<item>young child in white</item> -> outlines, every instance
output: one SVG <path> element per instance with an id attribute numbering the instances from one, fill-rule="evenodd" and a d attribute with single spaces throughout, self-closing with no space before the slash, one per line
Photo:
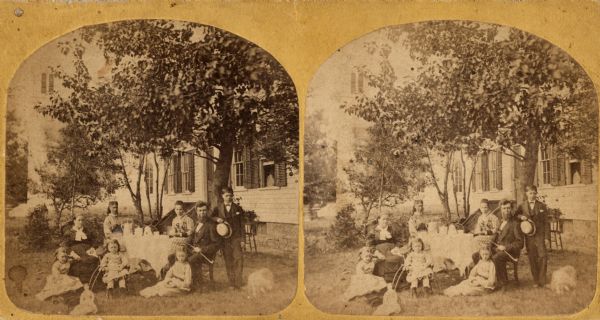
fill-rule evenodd
<path id="1" fill-rule="evenodd" d="M 51 273 L 47 278 L 45 286 L 36 296 L 37 299 L 43 301 L 50 297 L 60 295 L 64 293 L 82 288 L 82 283 L 78 278 L 67 275 L 70 267 L 70 263 L 66 248 L 60 247 L 55 251 L 56 260 L 52 266 Z"/>
<path id="2" fill-rule="evenodd" d="M 192 280 L 192 274 L 191 267 L 187 259 L 187 254 L 185 246 L 178 246 L 175 253 L 176 259 L 175 263 L 171 267 L 165 275 L 165 279 L 153 286 L 144 289 L 140 291 L 140 295 L 146 298 L 154 296 L 172 296 L 184 294 L 190 291 Z"/>
<path id="3" fill-rule="evenodd" d="M 94 301 L 95 297 L 94 293 L 90 290 L 88 284 L 84 284 L 84 290 L 80 296 L 80 301 L 79 305 L 75 306 L 73 310 L 70 313 L 70 315 L 83 315 L 94 314 L 98 312 L 97 306 Z"/>
<path id="4" fill-rule="evenodd" d="M 100 266 L 101 270 L 104 271 L 103 282 L 107 284 L 107 288 L 111 289 L 115 287 L 115 281 L 118 281 L 119 287 L 124 289 L 126 285 L 125 281 L 125 277 L 128 273 L 127 267 L 128 265 L 128 260 L 125 254 L 120 252 L 120 243 L 114 239 L 107 242 L 107 248 L 108 252 L 106 253 L 101 261 Z"/>
<path id="5" fill-rule="evenodd" d="M 406 279 L 411 285 L 411 296 L 416 297 L 417 288 L 420 280 L 428 295 L 432 293 L 429 282 L 429 278 L 433 273 L 432 264 L 433 266 L 433 261 L 431 255 L 424 251 L 424 242 L 419 238 L 415 238 L 411 240 L 411 247 L 412 251 L 406 256 L 404 267 L 408 272 Z"/>
<path id="6" fill-rule="evenodd" d="M 496 273 L 495 266 L 491 258 L 491 253 L 489 247 L 485 247 L 479 250 L 481 258 L 476 266 L 471 271 L 468 278 L 457 285 L 448 288 L 444 291 L 444 295 L 448 296 L 471 295 L 479 295 L 493 291 L 496 281 Z"/>
<path id="7" fill-rule="evenodd" d="M 374 267 L 378 259 L 384 259 L 385 257 L 378 251 L 371 247 L 365 247 L 360 250 L 359 255 L 360 260 L 356 266 L 356 273 L 350 278 L 350 285 L 344 294 L 344 299 L 348 301 L 356 297 L 362 296 L 372 292 L 376 292 L 386 288 L 386 283 L 384 279 L 373 274 Z"/>

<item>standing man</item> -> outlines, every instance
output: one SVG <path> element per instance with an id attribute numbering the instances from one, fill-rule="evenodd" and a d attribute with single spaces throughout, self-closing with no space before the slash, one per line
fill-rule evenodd
<path id="1" fill-rule="evenodd" d="M 214 261 L 217 252 L 221 247 L 222 239 L 218 234 L 216 230 L 216 225 L 214 221 L 208 217 L 208 204 L 202 201 L 198 201 L 195 206 L 197 224 L 195 229 L 187 241 L 188 245 L 192 248 L 192 253 L 189 259 L 192 269 L 192 277 L 195 288 L 202 290 L 206 289 L 206 281 L 210 275 L 210 268 Z"/>
<path id="2" fill-rule="evenodd" d="M 519 259 L 521 249 L 523 246 L 523 237 L 519 227 L 518 221 L 513 218 L 512 203 L 507 200 L 501 200 L 500 206 L 502 217 L 498 233 L 495 239 L 496 247 L 495 253 L 493 254 L 492 259 L 495 265 L 497 279 L 499 286 L 504 288 L 508 282 L 508 279 L 506 267 L 507 262 L 513 259 Z"/>
<path id="3" fill-rule="evenodd" d="M 516 214 L 522 221 L 529 219 L 534 223 L 536 232 L 532 235 L 527 235 L 525 242 L 529 259 L 531 271 L 534 281 L 534 287 L 543 287 L 546 283 L 547 255 L 545 246 L 547 213 L 547 208 L 543 203 L 537 200 L 537 186 L 531 185 L 526 187 L 526 195 L 527 201 L 519 205 Z"/>
<path id="4" fill-rule="evenodd" d="M 229 187 L 223 187 L 221 190 L 221 196 L 223 201 L 218 204 L 213 210 L 211 216 L 214 221 L 218 223 L 227 222 L 230 226 L 232 230 L 231 237 L 223 239 L 223 243 L 222 250 L 230 285 L 230 288 L 240 289 L 242 285 L 243 253 L 242 248 L 244 232 L 244 213 L 241 207 L 233 202 L 233 190 Z"/>

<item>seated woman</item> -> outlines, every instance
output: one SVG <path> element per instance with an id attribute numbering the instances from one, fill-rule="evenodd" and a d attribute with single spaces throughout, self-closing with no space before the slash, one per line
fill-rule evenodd
<path id="1" fill-rule="evenodd" d="M 382 277 L 388 282 L 392 281 L 397 270 L 403 265 L 404 259 L 401 255 L 397 255 L 391 252 L 395 248 L 399 248 L 405 245 L 408 241 L 408 236 L 405 230 L 398 224 L 389 222 L 389 216 L 386 214 L 381 214 L 376 221 L 367 226 L 367 245 L 375 247 L 375 249 L 383 254 L 385 259 L 376 262 L 374 269 L 373 274 Z"/>
<path id="2" fill-rule="evenodd" d="M 82 283 L 88 283 L 94 271 L 99 266 L 99 259 L 96 255 L 95 249 L 93 248 L 94 240 L 84 226 L 84 219 L 81 214 L 77 214 L 71 222 L 66 227 L 63 234 L 64 238 L 63 245 L 71 256 L 75 257 L 71 264 L 68 274 L 74 276 L 80 279 Z"/>

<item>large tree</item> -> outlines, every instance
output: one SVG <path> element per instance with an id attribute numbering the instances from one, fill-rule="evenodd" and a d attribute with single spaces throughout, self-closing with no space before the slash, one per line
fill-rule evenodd
<path id="1" fill-rule="evenodd" d="M 474 22 L 454 21 L 435 21 L 388 29 L 389 51 L 398 46 L 408 47 L 418 75 L 405 83 L 398 83 L 392 67 L 383 68 L 373 75 L 391 80 L 379 83 L 375 81 L 368 82 L 384 97 L 384 104 L 365 96 L 353 104 L 354 112 L 394 121 L 399 136 L 419 143 L 434 144 L 437 150 L 460 150 L 454 147 L 469 146 L 470 154 L 474 154 L 477 146 L 485 146 L 485 142 L 492 142 L 496 148 L 518 160 L 516 179 L 517 194 L 520 200 L 526 185 L 533 184 L 540 145 L 546 144 L 566 145 L 565 151 L 574 154 L 576 150 L 591 150 L 585 154 L 581 152 L 577 156 L 597 157 L 597 134 L 589 134 L 597 131 L 597 101 L 592 83 L 581 67 L 565 52 L 544 40 L 519 30 Z"/>
<path id="2" fill-rule="evenodd" d="M 63 51 L 74 56 L 75 72 L 60 72 L 64 87 L 70 89 L 69 96 L 54 95 L 51 104 L 40 107 L 41 111 L 63 121 L 80 123 L 95 143 L 113 146 L 121 153 L 135 154 L 138 159 L 136 186 L 128 187 L 135 205 L 142 217 L 140 184 L 144 163 L 150 153 L 166 159 L 179 147 L 190 146 L 196 150 L 196 155 L 207 159 L 215 164 L 213 195 L 218 195 L 220 187 L 228 185 L 234 147 L 253 145 L 252 152 L 257 156 L 264 156 L 278 162 L 286 161 L 290 168 L 298 165 L 298 105 L 294 85 L 282 66 L 266 51 L 240 37 L 216 28 L 190 23 L 176 23 L 160 20 L 134 20 L 87 27 L 81 30 L 81 42 L 77 39 L 64 45 Z M 94 82 L 84 62 L 86 48 L 97 47 L 114 65 L 108 78 L 100 82 Z"/>

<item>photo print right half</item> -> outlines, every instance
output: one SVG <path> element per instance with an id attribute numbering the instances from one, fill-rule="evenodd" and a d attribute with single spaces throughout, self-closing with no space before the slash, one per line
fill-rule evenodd
<path id="1" fill-rule="evenodd" d="M 304 181 L 305 284 L 307 297 L 315 307 L 327 313 L 362 315 L 455 316 L 541 316 L 574 314 L 589 306 L 595 294 L 597 269 L 597 211 L 598 99 L 593 83 L 581 65 L 564 50 L 537 36 L 506 26 L 470 21 L 429 21 L 412 24 L 386 27 L 364 35 L 336 51 L 319 69 L 309 85 L 305 122 Z"/>

